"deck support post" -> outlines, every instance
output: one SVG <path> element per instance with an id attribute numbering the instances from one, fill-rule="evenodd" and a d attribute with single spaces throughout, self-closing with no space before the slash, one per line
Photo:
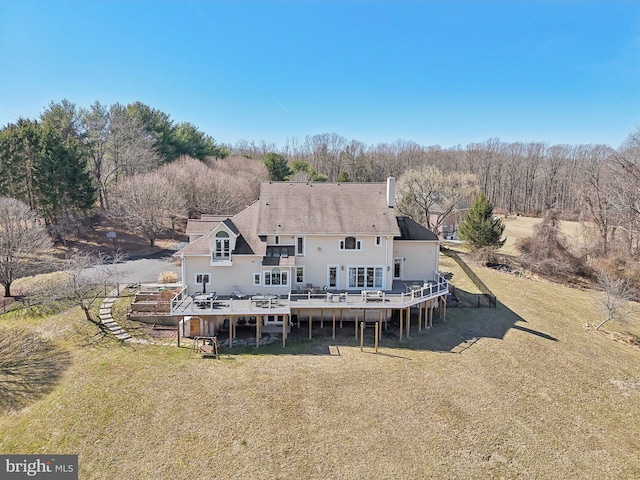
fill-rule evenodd
<path id="1" fill-rule="evenodd" d="M 320 324 L 322 330 L 324 326 L 324 310 L 322 307 L 320 310 Z"/>
<path id="2" fill-rule="evenodd" d="M 256 338 L 258 342 L 260 341 L 261 337 L 261 327 L 264 321 L 264 315 L 262 315 L 257 317 L 256 321 L 257 333 Z"/>
<path id="3" fill-rule="evenodd" d="M 309 309 L 309 314 L 308 318 L 309 326 L 308 338 L 311 339 L 312 339 L 312 309 Z"/>
<path id="4" fill-rule="evenodd" d="M 401 308 L 399 311 L 399 316 L 400 318 L 399 325 L 400 323 L 399 339 L 401 342 L 403 339 L 403 328 L 404 320 L 403 315 L 404 309 Z"/>
<path id="5" fill-rule="evenodd" d="M 237 316 L 232 316 L 233 333 L 233 337 L 234 339 L 237 338 Z"/>
<path id="6" fill-rule="evenodd" d="M 433 307 L 434 303 L 433 298 L 431 301 L 430 299 L 429 312 L 429 328 L 432 328 L 433 316 Z"/>
<path id="7" fill-rule="evenodd" d="M 332 319 L 332 339 L 335 340 L 336 328 L 336 317 L 335 310 L 333 310 Z"/>
<path id="8" fill-rule="evenodd" d="M 443 299 L 443 322 L 446 322 L 446 307 L 447 309 L 446 300 L 446 295 L 442 297 Z"/>
<path id="9" fill-rule="evenodd" d="M 410 338 L 410 330 L 411 318 L 411 314 L 410 307 L 406 307 L 406 323 L 407 321 L 406 328 L 406 334 L 407 338 Z"/>
<path id="10" fill-rule="evenodd" d="M 423 331 L 422 330 L 422 308 L 423 304 L 419 302 L 418 307 L 418 322 L 419 332 Z"/>
<path id="11" fill-rule="evenodd" d="M 355 323 L 354 321 L 355 327 L 355 338 L 357 341 L 358 337 L 358 311 L 356 308 L 355 313 Z"/>
<path id="12" fill-rule="evenodd" d="M 379 336 L 380 322 L 379 320 L 378 322 L 376 322 L 374 327 L 375 329 L 375 353 L 378 353 Z"/>
<path id="13" fill-rule="evenodd" d="M 284 314 L 283 318 L 283 322 L 282 341 L 282 348 L 285 348 L 286 346 L 287 327 L 289 322 L 289 316 Z"/>
<path id="14" fill-rule="evenodd" d="M 364 331 L 365 323 L 363 320 L 360 324 L 360 349 L 361 353 L 363 351 L 364 337 Z"/>

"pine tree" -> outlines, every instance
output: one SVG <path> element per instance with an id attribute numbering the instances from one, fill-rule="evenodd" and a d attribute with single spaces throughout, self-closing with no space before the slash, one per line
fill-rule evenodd
<path id="1" fill-rule="evenodd" d="M 293 173 L 288 165 L 286 158 L 283 155 L 271 152 L 266 154 L 263 158 L 263 162 L 269 171 L 270 179 L 276 181 L 281 181 L 285 179 Z"/>
<path id="2" fill-rule="evenodd" d="M 484 247 L 493 247 L 498 248 L 504 245 L 506 239 L 501 239 L 505 227 L 500 218 L 494 218 L 493 211 L 493 205 L 482 192 L 476 199 L 467 213 L 459 228 L 458 233 L 461 239 L 466 240 L 475 250 Z"/>
<path id="3" fill-rule="evenodd" d="M 58 223 L 69 219 L 76 212 L 85 214 L 95 204 L 95 188 L 92 184 L 90 174 L 88 173 L 86 152 L 78 140 L 73 139 L 63 140 L 58 133 L 46 124 L 42 132 L 42 149 L 35 169 L 34 186 L 38 212 L 44 219 L 48 227 L 56 227 Z"/>

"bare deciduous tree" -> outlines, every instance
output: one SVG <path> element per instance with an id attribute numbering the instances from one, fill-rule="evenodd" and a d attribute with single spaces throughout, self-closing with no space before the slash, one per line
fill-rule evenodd
<path id="1" fill-rule="evenodd" d="M 605 323 L 615 319 L 621 320 L 625 317 L 623 315 L 629 307 L 629 301 L 633 296 L 633 288 L 629 279 L 619 276 L 615 276 L 609 273 L 601 272 L 598 276 L 598 284 L 604 294 L 600 299 L 600 304 L 607 316 L 596 326 L 596 330 L 600 329 Z"/>
<path id="2" fill-rule="evenodd" d="M 468 203 L 478 191 L 478 184 L 475 176 L 467 173 L 451 173 L 446 175 L 436 168 L 431 166 L 426 166 L 419 170 L 413 169 L 406 171 L 398 180 L 397 207 L 402 214 L 409 216 L 436 233 L 447 217 L 464 203 Z"/>
<path id="3" fill-rule="evenodd" d="M 119 184 L 114 190 L 113 200 L 109 213 L 133 231 L 141 233 L 150 241 L 151 246 L 155 245 L 156 238 L 164 231 L 173 225 L 176 218 L 185 214 L 185 202 L 183 196 L 165 176 L 157 172 L 134 176 Z"/>
<path id="4" fill-rule="evenodd" d="M 95 308 L 109 290 L 115 286 L 118 278 L 118 272 L 113 263 L 105 263 L 101 258 L 86 254 L 75 254 L 62 263 L 60 271 L 38 283 L 33 289 L 30 300 L 31 305 L 43 305 L 60 304 L 66 307 L 79 307 L 84 314 L 87 321 L 99 328 L 101 332 L 106 333 L 107 329 L 95 315 Z"/>
<path id="5" fill-rule="evenodd" d="M 0 196 L 0 285 L 4 286 L 4 297 L 11 297 L 11 285 L 15 280 L 32 272 L 34 264 L 40 262 L 48 254 L 51 247 L 51 240 L 46 230 L 34 212 L 24 203 L 15 199 Z"/>
<path id="6" fill-rule="evenodd" d="M 584 146 L 585 167 L 586 171 L 583 186 L 584 201 L 587 207 L 588 219 L 595 227 L 598 233 L 602 253 L 605 257 L 609 251 L 609 247 L 617 227 L 616 210 L 612 203 L 612 173 L 610 161 L 613 152 L 611 148 L 603 145 Z"/>
<path id="7" fill-rule="evenodd" d="M 182 157 L 177 161 L 162 167 L 159 172 L 170 181 L 184 198 L 185 206 L 189 218 L 196 218 L 203 214 L 226 214 L 233 215 L 258 199 L 261 182 L 268 181 L 269 175 L 263 163 L 258 159 L 252 159 L 236 156 L 232 156 L 222 159 L 210 159 L 205 163 L 189 157 Z"/>

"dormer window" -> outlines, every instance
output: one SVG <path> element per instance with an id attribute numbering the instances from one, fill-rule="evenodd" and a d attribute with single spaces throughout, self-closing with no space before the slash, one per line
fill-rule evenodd
<path id="1" fill-rule="evenodd" d="M 356 239 L 356 237 L 346 237 L 344 240 L 340 240 L 339 247 L 340 250 L 362 250 L 362 244 L 361 240 Z"/>
<path id="2" fill-rule="evenodd" d="M 229 234 L 225 231 L 218 231 L 215 236 L 215 247 L 213 253 L 212 253 L 214 261 L 219 260 L 228 260 L 230 257 L 230 243 Z"/>

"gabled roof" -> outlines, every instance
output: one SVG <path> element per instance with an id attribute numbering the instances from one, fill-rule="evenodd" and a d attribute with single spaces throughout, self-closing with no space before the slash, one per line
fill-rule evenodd
<path id="1" fill-rule="evenodd" d="M 333 183 L 271 182 L 261 184 L 257 230 L 258 235 L 298 234 L 311 235 L 315 234 L 340 235 L 395 235 L 399 233 L 394 211 L 387 203 L 385 183 Z"/>
<path id="2" fill-rule="evenodd" d="M 172 255 L 176 257 L 183 255 L 202 255 L 206 256 L 210 255 L 211 250 L 210 245 L 210 232 L 206 232 L 208 233 L 198 238 Z"/>
<path id="3" fill-rule="evenodd" d="M 189 219 L 187 224 L 186 231 L 186 235 L 204 235 L 210 232 L 219 222 L 224 220 L 229 217 L 221 217 L 218 219 L 205 218 L 197 219 Z"/>
<path id="4" fill-rule="evenodd" d="M 221 222 L 227 227 L 228 231 L 229 229 L 236 237 L 240 235 L 240 233 L 238 229 L 231 219 L 228 218 Z"/>
<path id="5" fill-rule="evenodd" d="M 266 244 L 263 248 L 259 239 L 255 238 L 248 242 L 236 223 L 239 221 L 241 226 L 247 230 L 246 234 L 252 232 L 251 223 L 255 224 L 255 219 L 251 220 L 257 212 L 256 204 L 253 205 L 242 211 L 231 219 L 226 216 L 212 215 L 205 215 L 200 219 L 189 219 L 187 225 L 186 234 L 198 234 L 203 235 L 173 255 L 175 256 L 186 255 L 209 255 L 211 251 L 210 242 L 211 232 L 221 223 L 237 237 L 234 254 L 254 254 L 254 247 L 259 251 L 266 250 Z"/>
<path id="6" fill-rule="evenodd" d="M 237 229 L 240 235 L 236 242 L 236 248 L 233 253 L 238 254 L 252 254 L 264 256 L 266 252 L 266 239 L 259 238 L 257 231 L 259 208 L 259 203 L 257 201 L 240 212 L 233 217 L 233 224 Z"/>
<path id="7" fill-rule="evenodd" d="M 397 223 L 400 231 L 400 235 L 395 237 L 396 240 L 411 240 L 434 241 L 439 241 L 439 237 L 434 233 L 418 223 L 409 217 L 403 216 L 399 216 L 397 219 Z"/>
<path id="8" fill-rule="evenodd" d="M 267 256 L 267 235 L 291 234 L 310 235 L 392 235 L 398 240 L 438 241 L 438 236 L 408 217 L 396 217 L 394 209 L 387 205 L 386 183 L 317 183 L 271 182 L 262 184 L 260 200 L 232 217 L 208 215 L 199 220 L 189 220 L 186 233 L 203 235 L 175 255 L 210 255 L 210 234 L 221 222 L 237 236 L 234 254 Z"/>

